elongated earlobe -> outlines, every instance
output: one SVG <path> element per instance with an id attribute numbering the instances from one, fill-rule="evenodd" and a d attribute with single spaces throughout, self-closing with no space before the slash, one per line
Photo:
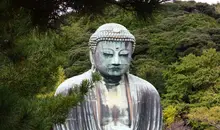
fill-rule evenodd
<path id="1" fill-rule="evenodd" d="M 89 53 L 91 54 L 89 54 L 90 58 L 90 61 L 92 65 L 91 68 L 94 73 L 96 70 L 95 64 L 94 61 L 94 55 L 93 57 L 94 53 L 93 55 L 92 51 L 91 49 Z"/>

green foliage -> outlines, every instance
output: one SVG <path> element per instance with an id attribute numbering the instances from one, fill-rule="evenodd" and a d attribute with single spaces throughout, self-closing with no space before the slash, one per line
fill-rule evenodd
<path id="1" fill-rule="evenodd" d="M 220 118 L 220 107 L 218 106 L 213 107 L 209 108 L 205 107 L 200 107 L 191 109 L 189 114 L 188 115 L 189 119 L 194 121 L 195 123 L 195 121 L 200 122 L 204 122 L 204 125 L 208 125 L 207 124 L 212 126 L 215 127 L 211 129 L 215 130 L 220 129 L 220 124 L 219 126 Z"/>
<path id="2" fill-rule="evenodd" d="M 216 20 L 206 15 L 197 13 L 185 13 L 181 10 L 177 11 L 176 15 L 168 10 L 166 15 L 162 14 L 165 12 L 159 12 L 160 14 L 155 13 L 155 20 L 153 24 L 150 23 L 141 28 L 136 28 L 133 32 L 137 39 L 137 41 L 140 45 L 141 50 L 138 48 L 141 53 L 145 53 L 154 59 L 158 60 L 163 63 L 168 64 L 177 60 L 180 55 L 182 57 L 188 54 L 193 53 L 197 55 L 201 55 L 203 49 L 213 48 L 217 49 L 219 45 L 218 41 L 214 39 L 215 35 L 218 40 L 218 33 L 213 35 L 209 34 L 209 30 L 220 28 Z M 135 52 L 135 54 L 137 53 L 139 52 Z"/>
<path id="3" fill-rule="evenodd" d="M 3 18 L 7 18 L 12 16 L 10 15 L 15 12 L 19 14 L 17 10 L 21 9 L 22 8 L 30 12 L 30 21 L 32 25 L 36 25 L 40 27 L 38 28 L 46 29 L 47 27 L 52 28 L 59 29 L 59 27 L 61 23 L 65 23 L 64 19 L 65 15 L 69 15 L 70 14 L 69 10 L 72 9 L 72 13 L 78 14 L 82 15 L 89 14 L 95 15 L 102 14 L 106 7 L 113 5 L 117 6 L 123 9 L 128 10 L 131 12 L 135 13 L 143 18 L 149 17 L 155 9 L 159 8 L 161 5 L 162 0 L 140 1 L 127 0 L 125 1 L 103 0 L 92 0 L 94 1 L 86 0 L 81 1 L 75 0 L 45 0 L 47 1 L 41 0 L 38 1 L 34 0 L 21 0 L 18 2 L 15 0 L 5 0 L 0 2 L 0 9 L 1 13 L 0 13 Z"/>
<path id="4" fill-rule="evenodd" d="M 18 120 L 18 116 L 16 116 L 16 113 L 20 111 L 20 109 L 17 109 L 17 111 L 15 111 L 18 106 L 18 100 L 14 100 L 17 99 L 18 99 L 18 95 L 15 94 L 11 92 L 9 88 L 5 87 L 2 87 L 1 85 L 0 90 L 0 96 L 1 94 L 0 103 L 1 104 L 0 111 L 1 118 L 0 121 L 0 125 L 2 129 L 4 129 L 11 128 L 11 124 L 15 124 L 19 121 L 16 120 Z"/>
<path id="5" fill-rule="evenodd" d="M 35 30 L 28 35 L 18 38 L 14 42 L 13 53 L 12 55 L 5 55 L 1 53 L 6 59 L 4 60 L 8 62 L 8 64 L 4 64 L 0 69 L 2 74 L 1 73 L 0 79 L 6 79 L 2 81 L 1 84 L 6 85 L 14 91 L 19 93 L 20 95 L 27 96 L 33 96 L 33 94 L 39 93 L 41 88 L 46 88 L 45 92 L 53 89 L 53 84 L 58 80 L 54 77 L 56 74 L 58 65 L 61 65 L 66 59 L 61 52 L 57 45 L 66 41 L 61 41 L 57 35 L 49 32 L 44 34 L 37 34 L 37 30 Z"/>
<path id="6" fill-rule="evenodd" d="M 170 125 L 175 122 L 175 119 L 178 113 L 177 114 L 177 110 L 176 107 L 175 107 L 171 105 L 167 107 L 163 110 L 163 119 L 166 121 L 164 121 L 166 126 L 168 127 L 172 126 Z"/>
<path id="7" fill-rule="evenodd" d="M 138 58 L 134 60 L 133 65 L 132 64 L 133 68 L 132 69 L 133 73 L 142 78 L 145 79 L 154 85 L 157 89 L 160 94 L 164 93 L 165 89 L 164 86 L 164 82 L 162 74 L 162 72 L 164 69 L 164 65 L 159 62 L 155 60 L 149 59 L 145 57 L 138 57 Z"/>
<path id="8" fill-rule="evenodd" d="M 101 77 L 99 73 L 95 72 L 93 73 L 92 74 L 92 81 L 95 82 L 102 80 L 101 79 Z"/>
<path id="9" fill-rule="evenodd" d="M 218 93 L 218 90 L 219 92 L 217 83 L 219 82 L 219 74 L 220 76 L 219 65 L 220 61 L 219 54 L 214 49 L 210 49 L 210 50 L 204 52 L 202 56 L 196 57 L 195 55 L 191 54 L 181 59 L 180 63 L 176 63 L 170 66 L 164 73 L 165 78 L 167 79 L 166 82 L 166 86 L 168 94 L 167 93 L 166 97 L 171 100 L 176 100 L 181 102 L 190 103 L 195 103 L 198 101 L 194 101 L 194 98 L 188 96 L 193 94 L 197 94 L 197 91 L 210 89 L 214 91 L 215 91 L 216 88 Z"/>
<path id="10" fill-rule="evenodd" d="M 192 1 L 188 2 L 179 2 L 177 3 L 181 6 L 179 7 L 185 11 L 192 13 L 200 13 L 205 14 L 211 17 L 215 18 L 219 18 L 219 15 L 217 10 L 216 12 L 216 7 L 212 5 L 210 5 L 206 3 L 196 3 L 195 1 Z"/>
<path id="11" fill-rule="evenodd" d="M 167 92 L 164 96 L 166 102 L 163 102 L 165 106 L 171 103 L 171 104 L 175 104 L 179 107 L 178 103 L 187 104 L 190 109 L 194 108 L 199 110 L 200 107 L 210 107 L 219 106 L 220 104 L 219 100 L 220 98 L 219 94 L 220 88 L 219 84 L 220 80 L 220 54 L 218 51 L 217 53 L 215 49 L 211 49 L 204 51 L 202 55 L 200 56 L 196 56 L 192 54 L 190 54 L 187 56 L 180 59 L 180 61 L 175 63 L 168 67 L 166 71 L 164 71 L 164 76 L 166 80 L 165 84 Z M 189 109 L 183 109 L 180 112 L 183 110 L 186 110 L 185 114 L 189 113 L 189 110 Z M 190 116 L 192 120 L 197 120 L 196 117 L 194 118 Z M 192 115 L 193 113 L 190 112 Z"/>
<path id="12" fill-rule="evenodd" d="M 1 117 L 1 121 L 0 123 L 1 129 L 8 130 L 40 130 L 47 130 L 51 129 L 54 123 L 63 123 L 65 120 L 67 116 L 69 109 L 74 106 L 83 101 L 84 97 L 91 87 L 93 87 L 93 83 L 100 80 L 100 76 L 94 72 L 93 76 L 92 81 L 85 80 L 78 86 L 74 86 L 74 89 L 73 89 L 69 91 L 69 95 L 64 97 L 64 96 L 59 95 L 56 97 L 43 95 L 39 96 L 30 98 L 29 99 L 23 98 L 14 93 L 7 87 L 0 87 L 1 100 L 0 101 L 1 105 L 0 110 Z"/>
<path id="13" fill-rule="evenodd" d="M 206 33 L 196 32 L 192 33 L 185 34 L 189 37 L 181 39 L 178 43 L 176 47 L 176 48 L 178 51 L 178 56 L 181 56 L 182 57 L 187 55 L 191 53 L 195 54 L 196 55 L 200 55 L 202 54 L 202 50 L 211 48 L 215 48 L 216 47 L 216 43 L 212 41 L 212 39 L 210 35 Z"/>

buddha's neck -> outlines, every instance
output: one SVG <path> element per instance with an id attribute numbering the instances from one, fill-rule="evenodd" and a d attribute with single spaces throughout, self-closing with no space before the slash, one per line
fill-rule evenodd
<path id="1" fill-rule="evenodd" d="M 121 79 L 122 81 L 122 76 L 110 76 L 102 75 L 104 81 L 107 88 L 110 89 L 113 87 L 115 87 L 120 84 Z"/>

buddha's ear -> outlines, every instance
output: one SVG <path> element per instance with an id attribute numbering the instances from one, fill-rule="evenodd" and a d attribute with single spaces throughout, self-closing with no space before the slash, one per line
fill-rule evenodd
<path id="1" fill-rule="evenodd" d="M 94 58 L 94 54 L 91 49 L 89 52 L 90 61 L 92 65 L 92 69 L 96 68 L 95 67 Z"/>

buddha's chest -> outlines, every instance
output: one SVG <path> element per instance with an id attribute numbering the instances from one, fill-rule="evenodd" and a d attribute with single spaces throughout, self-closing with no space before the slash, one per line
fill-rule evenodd
<path id="1" fill-rule="evenodd" d="M 119 87 L 115 88 L 104 91 L 104 93 L 102 93 L 101 108 L 101 126 L 102 126 L 104 130 L 119 130 L 117 129 L 129 130 L 129 126 L 128 128 L 129 122 L 129 114 L 128 103 L 125 88 L 124 90 L 124 86 L 117 86 Z"/>

